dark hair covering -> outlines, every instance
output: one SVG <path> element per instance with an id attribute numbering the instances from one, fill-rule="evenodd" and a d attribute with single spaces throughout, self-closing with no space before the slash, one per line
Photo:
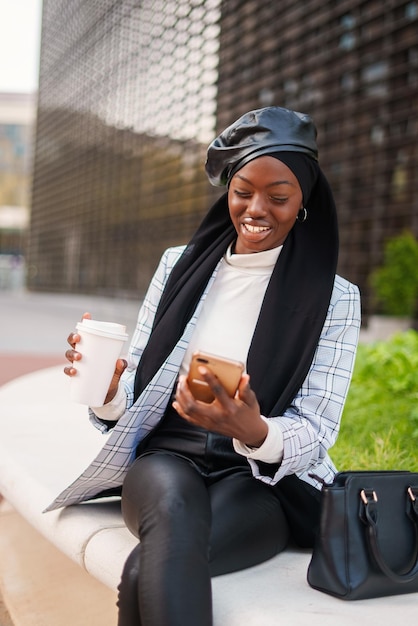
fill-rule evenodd
<path id="1" fill-rule="evenodd" d="M 318 161 L 318 151 L 316 141 L 317 132 L 310 116 L 279 107 L 267 107 L 246 113 L 221 133 L 210 145 L 207 152 L 206 173 L 212 185 L 219 186 L 229 184 L 232 177 L 238 170 L 250 161 L 260 156 L 277 154 L 277 158 L 280 158 L 279 152 L 288 152 L 307 155 L 311 161 Z"/>
<path id="2" fill-rule="evenodd" d="M 251 160 L 260 156 L 269 155 L 279 158 L 291 168 L 301 185 L 309 217 L 304 223 L 296 222 L 286 239 L 269 281 L 249 351 L 247 362 L 247 370 L 264 416 L 281 415 L 292 401 L 308 373 L 326 317 L 334 282 L 338 250 L 338 238 L 335 205 L 329 186 L 317 163 L 316 130 L 309 116 L 278 107 L 268 107 L 247 113 L 228 128 L 209 146 L 206 168 L 210 182 L 217 185 L 227 184 L 235 172 Z M 158 306 L 152 332 L 138 367 L 135 384 L 135 398 L 137 398 L 180 339 L 217 264 L 231 242 L 236 239 L 236 233 L 229 215 L 227 194 L 224 194 L 209 211 L 171 273 Z M 271 466 L 264 470 L 274 474 L 275 468 Z"/>

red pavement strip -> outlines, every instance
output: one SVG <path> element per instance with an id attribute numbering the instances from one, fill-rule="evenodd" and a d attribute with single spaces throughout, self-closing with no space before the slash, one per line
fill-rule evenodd
<path id="1" fill-rule="evenodd" d="M 64 368 L 66 363 L 64 355 L 61 357 L 58 355 L 43 355 L 39 356 L 35 354 L 12 354 L 0 353 L 0 386 L 18 377 L 38 370 L 60 365 Z"/>

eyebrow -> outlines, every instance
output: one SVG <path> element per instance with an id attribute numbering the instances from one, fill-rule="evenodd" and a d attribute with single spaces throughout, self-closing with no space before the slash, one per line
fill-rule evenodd
<path id="1" fill-rule="evenodd" d="M 279 180 L 271 183 L 267 185 L 267 187 L 271 187 L 280 185 L 285 184 L 291 185 L 292 186 L 296 186 L 291 181 L 285 180 Z M 245 178 L 242 174 L 238 173 L 237 172 L 236 177 L 251 185 L 253 185 L 253 184 L 249 179 Z"/>

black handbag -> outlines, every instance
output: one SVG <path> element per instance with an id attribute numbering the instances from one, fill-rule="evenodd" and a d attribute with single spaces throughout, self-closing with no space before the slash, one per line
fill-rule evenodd
<path id="1" fill-rule="evenodd" d="M 325 484 L 322 489 L 322 496 L 320 526 L 307 574 L 308 583 L 311 587 L 345 600 L 352 600 L 414 592 L 418 592 L 418 473 L 398 471 L 351 471 L 337 474 L 332 484 Z"/>

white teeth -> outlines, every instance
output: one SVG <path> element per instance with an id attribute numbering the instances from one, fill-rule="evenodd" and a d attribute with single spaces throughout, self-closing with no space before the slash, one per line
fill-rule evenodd
<path id="1" fill-rule="evenodd" d="M 248 224 L 244 224 L 244 226 L 249 232 L 254 233 L 260 233 L 269 230 L 269 227 L 266 227 L 256 226 Z"/>

